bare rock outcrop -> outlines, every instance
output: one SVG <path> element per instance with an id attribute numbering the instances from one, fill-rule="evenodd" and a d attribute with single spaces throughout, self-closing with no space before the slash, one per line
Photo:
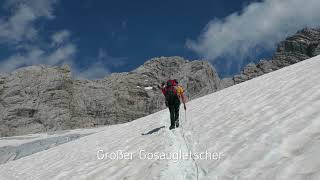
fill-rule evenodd
<path id="1" fill-rule="evenodd" d="M 153 58 L 131 72 L 119 73 L 114 73 L 100 80 L 76 80 L 72 78 L 69 67 L 65 66 L 61 67 L 33 66 L 19 69 L 9 74 L 0 73 L 0 137 L 69 129 L 91 127 L 128 122 L 155 112 L 165 108 L 163 96 L 156 86 L 169 78 L 179 80 L 181 85 L 185 88 L 188 99 L 193 99 L 251 79 L 320 54 L 320 29 L 313 29 L 307 28 L 300 31 L 279 44 L 276 52 L 271 60 L 262 60 L 257 64 L 248 64 L 239 75 L 221 80 L 215 70 L 209 62 L 201 60 L 188 61 L 180 57 L 165 57 Z"/>
<path id="2" fill-rule="evenodd" d="M 249 80 L 253 78 L 279 69 L 296 63 L 310 58 L 316 56 L 320 54 L 320 29 L 312 28 L 306 28 L 300 31 L 299 31 L 294 35 L 279 43 L 277 50 L 271 60 L 262 60 L 256 64 L 249 64 L 242 70 L 240 74 L 233 77 L 234 84 L 236 84 Z"/>
<path id="3" fill-rule="evenodd" d="M 125 73 L 115 73 L 101 80 L 92 81 L 74 80 L 73 110 L 72 121 L 77 123 L 80 121 L 90 122 L 93 126 L 114 124 L 127 122 L 150 114 L 165 108 L 163 96 L 156 86 L 162 82 L 170 78 L 175 78 L 180 80 L 180 84 L 186 89 L 186 93 L 189 99 L 199 97 L 215 91 L 220 87 L 220 80 L 216 72 L 208 62 L 202 61 L 189 61 L 179 57 L 161 57 L 151 59 L 138 68 L 131 72 Z"/>
<path id="4" fill-rule="evenodd" d="M 68 68 L 55 68 L 44 66 L 30 66 L 16 71 L 8 75 L 1 77 L 0 84 L 1 88 L 0 93 L 0 107 L 1 111 L 0 122 L 0 136 L 9 136 L 34 132 L 41 132 L 51 130 L 55 130 L 63 128 L 70 128 L 67 120 L 71 117 L 70 107 L 72 92 L 72 81 L 70 71 Z"/>
<path id="5" fill-rule="evenodd" d="M 152 113 L 165 108 L 163 96 L 156 86 L 168 78 L 175 78 L 180 80 L 180 84 L 185 87 L 188 98 L 191 99 L 202 96 L 220 89 L 220 80 L 217 74 L 208 61 L 189 61 L 179 57 L 161 57 L 151 59 L 134 71 L 126 73 L 115 73 L 100 80 L 76 80 L 72 79 L 70 69 L 66 66 L 62 67 L 32 66 L 17 70 L 10 74 L 0 74 L 0 136 L 9 136 L 77 128 L 92 127 L 102 125 L 107 125 L 127 122 Z"/>

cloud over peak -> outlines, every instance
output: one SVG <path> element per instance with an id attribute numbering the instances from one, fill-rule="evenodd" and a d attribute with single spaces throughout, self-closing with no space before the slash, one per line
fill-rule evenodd
<path id="1" fill-rule="evenodd" d="M 306 1 L 296 0 L 265 0 L 262 2 L 254 2 L 245 7 L 242 12 L 236 12 L 222 19 L 215 19 L 209 22 L 200 35 L 197 40 L 187 40 L 186 44 L 188 48 L 196 52 L 201 56 L 210 60 L 214 60 L 220 57 L 226 57 L 237 58 L 240 60 L 249 56 L 258 48 L 269 50 L 274 48 L 276 43 L 282 40 L 287 36 L 294 33 L 298 30 L 308 26 L 313 27 L 320 25 L 320 13 L 319 9 L 320 5 L 320 0 L 310 0 Z"/>

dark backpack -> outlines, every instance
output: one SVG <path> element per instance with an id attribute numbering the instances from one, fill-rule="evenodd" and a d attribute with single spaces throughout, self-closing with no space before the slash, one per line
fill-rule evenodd
<path id="1" fill-rule="evenodd" d="M 176 79 L 172 80 L 168 80 L 167 82 L 167 85 L 168 87 L 172 86 L 176 86 L 178 84 Z"/>
<path id="2" fill-rule="evenodd" d="M 166 105 L 168 106 L 173 105 L 181 103 L 180 102 L 179 98 L 177 94 L 176 86 L 170 85 L 172 86 L 167 86 L 165 90 Z"/>

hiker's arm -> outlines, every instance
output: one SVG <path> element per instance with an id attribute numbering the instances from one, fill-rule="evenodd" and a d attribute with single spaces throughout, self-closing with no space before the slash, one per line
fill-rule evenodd
<path id="1" fill-rule="evenodd" d="M 161 87 L 159 84 L 158 87 L 162 92 L 164 96 L 165 94 L 165 88 L 164 84 L 166 83 L 162 82 Z"/>
<path id="2" fill-rule="evenodd" d="M 161 88 L 161 90 L 163 94 L 164 96 L 165 94 L 165 88 Z"/>
<path id="3" fill-rule="evenodd" d="M 159 85 L 158 84 L 158 88 L 163 92 L 161 93 L 165 94 L 165 89 Z"/>
<path id="4" fill-rule="evenodd" d="M 186 101 L 186 99 L 182 93 L 181 97 L 182 103 L 183 101 L 183 106 L 184 110 L 187 110 Z"/>
<path id="5" fill-rule="evenodd" d="M 184 105 L 186 102 L 186 100 L 184 94 L 181 94 L 181 99 Z"/>
<path id="6" fill-rule="evenodd" d="M 181 92 L 181 96 L 180 96 L 182 101 L 184 105 L 184 109 L 186 110 L 186 99 L 183 92 L 182 94 Z"/>

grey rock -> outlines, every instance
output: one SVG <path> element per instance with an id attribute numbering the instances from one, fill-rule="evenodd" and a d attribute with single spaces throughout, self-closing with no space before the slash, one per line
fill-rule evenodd
<path id="1" fill-rule="evenodd" d="M 155 112 L 165 108 L 164 98 L 160 91 L 157 89 L 157 85 L 170 78 L 179 80 L 181 85 L 185 88 L 186 94 L 190 100 L 191 99 L 202 96 L 217 90 L 220 82 L 217 74 L 208 62 L 200 61 L 189 61 L 179 57 L 162 57 L 151 59 L 138 68 L 131 72 L 127 73 L 114 73 L 102 80 L 92 81 L 75 81 L 74 85 L 73 112 L 72 120 L 76 125 L 81 121 L 90 122 L 92 126 L 101 125 L 107 125 L 128 122 Z"/>
<path id="2" fill-rule="evenodd" d="M 221 78 L 221 82 L 220 85 L 221 83 L 220 89 L 228 88 L 229 87 L 234 85 L 234 81 L 233 78 L 223 78 L 222 80 Z"/>
<path id="3" fill-rule="evenodd" d="M 306 28 L 300 31 L 299 31 L 294 35 L 285 39 L 285 40 L 279 43 L 277 50 L 273 56 L 271 60 L 262 60 L 257 64 L 249 64 L 242 70 L 240 74 L 234 76 L 233 79 L 236 84 L 243 82 L 262 75 L 282 68 L 310 58 L 320 54 L 320 28 Z"/>
<path id="4" fill-rule="evenodd" d="M 261 73 L 260 71 L 260 74 L 258 75 L 260 75 L 271 72 L 277 70 L 278 68 L 271 62 L 273 61 L 264 60 L 262 60 L 255 66 L 262 71 L 262 74 Z"/>
<path id="5" fill-rule="evenodd" d="M 320 42 L 312 51 L 312 55 L 311 53 L 312 56 L 316 56 L 320 55 Z"/>
<path id="6" fill-rule="evenodd" d="M 315 50 L 320 43 L 320 29 L 316 28 L 306 28 L 300 31 L 299 31 L 294 35 L 281 42 L 278 46 L 277 50 L 272 59 L 272 61 L 273 65 L 279 69 L 287 66 L 310 58 L 316 55 Z"/>
<path id="7" fill-rule="evenodd" d="M 161 57 L 151 59 L 138 68 L 130 72 L 122 73 L 115 73 L 100 80 L 76 80 L 71 77 L 70 67 L 66 66 L 61 67 L 33 66 L 19 69 L 9 74 L 0 74 L 0 136 L 6 136 L 21 135 L 31 133 L 47 132 L 67 129 L 93 127 L 103 125 L 108 125 L 128 122 L 155 112 L 165 108 L 164 97 L 157 88 L 158 84 L 168 79 L 178 79 L 183 87 L 189 100 L 209 94 L 222 89 L 251 79 L 320 54 L 320 29 L 305 28 L 279 44 L 276 52 L 271 60 L 262 60 L 257 64 L 248 64 L 240 73 L 232 78 L 227 78 L 220 80 L 215 70 L 209 62 L 201 60 L 189 61 L 179 57 Z"/>
<path id="8" fill-rule="evenodd" d="M 178 79 L 184 88 L 189 99 L 193 99 L 216 91 L 221 87 L 220 80 L 216 72 L 209 62 L 203 61 L 189 61 L 179 57 L 161 57 L 151 59 L 138 68 L 131 72 L 125 73 L 115 73 L 100 80 L 76 80 L 72 79 L 70 69 L 66 66 L 61 67 L 33 66 L 19 69 L 8 75 L 1 75 L 0 82 L 0 104 L 1 108 L 0 127 L 0 136 L 6 136 L 21 135 L 29 133 L 49 132 L 66 129 L 81 128 L 115 124 L 128 122 L 155 112 L 165 108 L 164 98 L 160 90 L 157 89 L 157 85 L 169 78 L 173 78 Z"/>
<path id="9" fill-rule="evenodd" d="M 16 71 L 6 77 L 3 82 L 3 85 L 0 96 L 1 111 L 0 124 L 0 136 L 10 136 L 37 132 L 52 131 L 67 127 L 70 128 L 68 120 L 71 116 L 70 107 L 72 91 L 72 83 L 70 71 L 69 69 L 61 68 L 55 68 L 44 66 L 30 66 Z"/>
<path id="10" fill-rule="evenodd" d="M 254 64 L 252 63 L 251 63 L 247 65 L 241 73 L 242 74 L 236 75 L 235 75 L 233 79 L 235 81 L 233 82 L 240 83 L 246 81 L 261 75 L 264 74 L 263 71 Z"/>

